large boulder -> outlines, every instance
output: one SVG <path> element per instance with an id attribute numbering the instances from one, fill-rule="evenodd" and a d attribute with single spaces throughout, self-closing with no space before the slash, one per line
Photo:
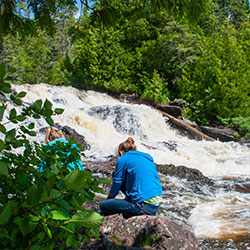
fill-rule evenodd
<path id="1" fill-rule="evenodd" d="M 122 215 L 117 214 L 105 217 L 100 229 L 100 235 L 99 239 L 92 239 L 89 244 L 84 242 L 81 249 L 90 249 L 94 250 L 101 249 L 147 249 L 188 250 L 199 250 L 198 241 L 192 232 L 173 222 L 164 217 L 142 215 L 144 216 L 136 216 L 125 220 Z"/>
<path id="2" fill-rule="evenodd" d="M 228 128 L 209 127 L 206 126 L 200 126 L 201 131 L 207 135 L 215 139 L 217 139 L 224 142 L 231 141 L 235 141 L 236 139 L 234 135 L 234 131 L 232 129 Z"/>

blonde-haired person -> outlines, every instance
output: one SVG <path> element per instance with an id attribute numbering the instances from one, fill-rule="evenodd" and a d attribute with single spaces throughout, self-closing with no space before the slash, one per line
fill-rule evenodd
<path id="1" fill-rule="evenodd" d="M 63 143 L 65 146 L 68 142 L 69 143 L 66 139 L 63 133 L 60 129 L 53 127 L 49 127 L 46 132 L 45 141 L 46 145 L 56 150 L 56 153 L 60 152 L 60 154 L 64 156 L 65 161 L 65 163 L 72 153 L 69 152 L 64 152 L 59 149 L 58 144 L 59 143 Z M 75 169 L 84 170 L 80 159 L 73 162 L 68 163 L 68 165 L 67 169 L 70 171 L 74 170 Z M 46 165 L 46 161 L 43 159 L 41 159 L 41 163 L 38 167 L 37 170 L 41 172 L 44 171 L 44 166 Z M 78 150 L 79 155 L 80 157 L 80 151 L 78 147 L 74 144 L 72 144 L 72 148 L 74 149 L 74 148 Z"/>
<path id="2" fill-rule="evenodd" d="M 62 131 L 57 128 L 53 127 L 49 127 L 46 132 L 45 141 L 45 143 L 50 143 L 52 141 L 60 138 L 66 140 L 66 139 Z"/>
<path id="3" fill-rule="evenodd" d="M 139 215 L 156 215 L 162 200 L 162 188 L 154 160 L 151 155 L 137 150 L 133 138 L 129 137 L 128 139 L 120 144 L 118 148 L 118 153 L 120 157 L 117 160 L 115 169 L 113 173 L 113 178 L 112 185 L 107 198 L 100 203 L 100 210 L 103 215 L 109 215 L 118 213 L 122 214 L 124 218 L 128 218 Z M 126 195 L 126 199 L 114 199 L 120 190 Z"/>

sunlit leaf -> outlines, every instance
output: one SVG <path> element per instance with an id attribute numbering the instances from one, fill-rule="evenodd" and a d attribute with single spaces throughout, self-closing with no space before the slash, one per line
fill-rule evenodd
<path id="1" fill-rule="evenodd" d="M 63 213 L 63 212 L 56 210 L 53 211 L 51 211 L 50 214 L 51 219 L 56 220 L 67 220 L 70 218 Z"/>
<path id="2" fill-rule="evenodd" d="M 55 110 L 54 110 L 56 114 L 60 115 L 61 114 L 64 112 L 64 109 L 59 108 L 55 108 Z"/>
<path id="3" fill-rule="evenodd" d="M 103 216 L 102 216 L 98 213 L 94 211 L 88 210 L 84 210 L 86 211 L 82 211 L 73 215 L 72 218 L 67 222 L 73 222 L 78 224 L 84 227 L 89 228 L 95 228 L 101 225 L 101 224 L 103 220 Z"/>

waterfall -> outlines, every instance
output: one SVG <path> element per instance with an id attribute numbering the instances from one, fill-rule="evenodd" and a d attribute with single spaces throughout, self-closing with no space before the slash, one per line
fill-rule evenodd
<path id="1" fill-rule="evenodd" d="M 54 117 L 54 121 L 63 126 L 68 126 L 75 129 L 78 133 L 85 136 L 87 142 L 91 145 L 91 149 L 85 152 L 87 159 L 95 161 L 101 161 L 117 154 L 117 146 L 129 136 L 134 138 L 138 149 L 152 155 L 157 164 L 166 164 L 183 165 L 190 168 L 198 169 L 206 176 L 214 179 L 218 184 L 226 179 L 234 179 L 240 182 L 250 182 L 250 145 L 233 142 L 207 141 L 202 140 L 198 141 L 189 139 L 181 135 L 169 125 L 167 118 L 163 117 L 161 113 L 149 106 L 122 103 L 106 94 L 90 91 L 78 90 L 72 87 L 58 86 L 40 84 L 38 85 L 14 85 L 16 91 L 26 91 L 28 95 L 23 99 L 25 103 L 31 103 L 38 99 L 47 99 L 52 102 L 54 108 L 62 108 L 66 111 L 61 115 Z M 169 206 L 175 206 L 184 210 L 188 207 L 187 212 L 187 222 L 193 229 L 197 237 L 204 238 L 219 238 L 235 236 L 239 233 L 250 235 L 250 195 L 237 192 L 232 189 L 226 190 L 221 188 L 215 193 L 203 187 L 203 194 L 198 194 L 194 191 L 190 193 L 185 193 L 186 188 L 189 184 L 173 178 L 166 179 L 168 183 L 164 192 L 164 197 L 167 201 L 163 206 L 162 210 L 169 211 Z M 49 126 L 43 121 L 38 121 L 36 125 L 37 130 Z M 171 196 L 167 188 L 175 184 L 175 197 Z M 44 134 L 38 134 L 35 140 L 44 144 Z"/>

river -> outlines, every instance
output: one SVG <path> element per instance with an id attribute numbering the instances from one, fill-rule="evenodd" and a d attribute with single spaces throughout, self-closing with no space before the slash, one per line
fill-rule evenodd
<path id="1" fill-rule="evenodd" d="M 16 91 L 26 91 L 27 95 L 23 100 L 27 104 L 39 99 L 47 99 L 52 102 L 54 108 L 62 108 L 66 111 L 61 115 L 54 117 L 54 121 L 63 126 L 68 126 L 75 129 L 79 134 L 84 135 L 91 148 L 85 152 L 88 161 L 102 161 L 116 155 L 117 145 L 129 136 L 134 137 L 138 150 L 151 154 L 157 164 L 166 164 L 183 165 L 189 168 L 195 168 L 214 181 L 217 187 L 216 191 L 201 185 L 198 193 L 193 184 L 175 177 L 161 176 L 161 180 L 164 184 L 164 202 L 161 209 L 161 215 L 166 216 L 191 229 L 200 241 L 200 249 L 250 249 L 250 193 L 239 192 L 234 188 L 236 184 L 250 184 L 250 145 L 233 142 L 224 143 L 219 141 L 192 140 L 182 135 L 170 126 L 168 121 L 161 113 L 146 105 L 142 105 L 123 103 L 107 94 L 90 91 L 79 90 L 72 87 L 58 86 L 53 86 L 45 84 L 37 85 L 14 85 Z M 37 130 L 48 126 L 45 121 L 38 121 L 36 125 Z M 44 134 L 39 133 L 35 139 L 38 142 L 44 143 Z"/>

